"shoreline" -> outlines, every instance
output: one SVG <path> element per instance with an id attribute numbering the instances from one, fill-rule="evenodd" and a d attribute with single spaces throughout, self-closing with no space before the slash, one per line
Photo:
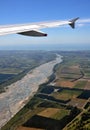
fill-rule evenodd
<path id="1" fill-rule="evenodd" d="M 54 60 L 39 66 L 40 67 L 37 67 L 28 73 L 20 80 L 8 86 L 8 88 L 6 92 L 1 94 L 0 95 L 0 116 L 1 114 L 0 121 L 1 119 L 0 124 L 0 128 L 6 124 L 21 108 L 23 108 L 28 100 L 33 97 L 33 96 L 37 91 L 39 87 L 42 83 L 47 82 L 49 76 L 53 73 L 53 69 L 55 65 L 61 62 L 62 62 L 62 57 L 59 55 L 58 54 L 55 60 Z"/>

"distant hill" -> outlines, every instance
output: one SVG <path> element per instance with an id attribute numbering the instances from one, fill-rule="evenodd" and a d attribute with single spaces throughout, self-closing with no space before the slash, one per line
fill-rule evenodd
<path id="1" fill-rule="evenodd" d="M 0 93 L 4 92 L 7 85 L 9 85 L 18 80 L 19 80 L 32 69 L 40 65 L 50 61 L 56 58 L 56 54 L 48 51 L 33 51 L 29 50 L 31 51 L 0 51 Z"/>

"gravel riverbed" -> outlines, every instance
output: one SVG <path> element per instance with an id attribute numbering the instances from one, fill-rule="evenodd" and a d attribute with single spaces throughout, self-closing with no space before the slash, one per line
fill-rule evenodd
<path id="1" fill-rule="evenodd" d="M 38 67 L 37 67 L 31 71 L 25 76 L 20 80 L 8 86 L 8 88 L 5 93 L 0 94 L 0 128 L 6 124 L 25 104 L 25 100 L 26 102 L 30 96 L 34 96 L 33 95 L 38 89 L 40 84 L 41 84 L 47 81 L 49 76 L 53 73 L 53 67 L 57 64 L 61 62 L 62 62 L 62 57 L 59 55 L 56 56 L 58 57 L 54 60 L 47 63 L 43 64 Z"/>

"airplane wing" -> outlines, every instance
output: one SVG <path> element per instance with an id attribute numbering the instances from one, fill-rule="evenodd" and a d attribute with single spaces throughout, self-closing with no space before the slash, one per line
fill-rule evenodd
<path id="1" fill-rule="evenodd" d="M 73 28 L 75 28 L 75 24 L 76 20 L 80 19 L 78 18 L 73 19 L 68 21 L 61 21 L 47 22 L 38 23 L 26 24 L 11 25 L 4 26 L 0 26 L 0 35 L 15 34 L 20 34 L 28 36 L 47 36 L 47 34 L 43 32 L 39 31 L 39 30 L 43 28 L 47 28 L 58 27 L 62 25 L 67 25 L 67 24 L 71 26 Z"/>

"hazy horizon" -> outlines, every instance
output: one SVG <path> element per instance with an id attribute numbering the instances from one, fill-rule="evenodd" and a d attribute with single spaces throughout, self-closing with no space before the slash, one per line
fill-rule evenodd
<path id="1" fill-rule="evenodd" d="M 48 43 L 44 44 L 43 43 L 41 44 L 22 44 L 21 46 L 21 44 L 17 46 L 18 45 L 13 45 L 13 44 L 9 46 L 10 45 L 6 46 L 0 46 L 0 50 L 63 50 L 61 51 L 66 50 L 66 51 L 69 50 L 67 51 L 74 50 L 74 51 L 81 50 L 90 50 L 90 44 L 85 43 L 84 45 L 84 43 L 74 44 L 76 43 L 72 44 L 74 43 L 70 44 L 72 43 L 68 44 L 46 44 Z"/>

